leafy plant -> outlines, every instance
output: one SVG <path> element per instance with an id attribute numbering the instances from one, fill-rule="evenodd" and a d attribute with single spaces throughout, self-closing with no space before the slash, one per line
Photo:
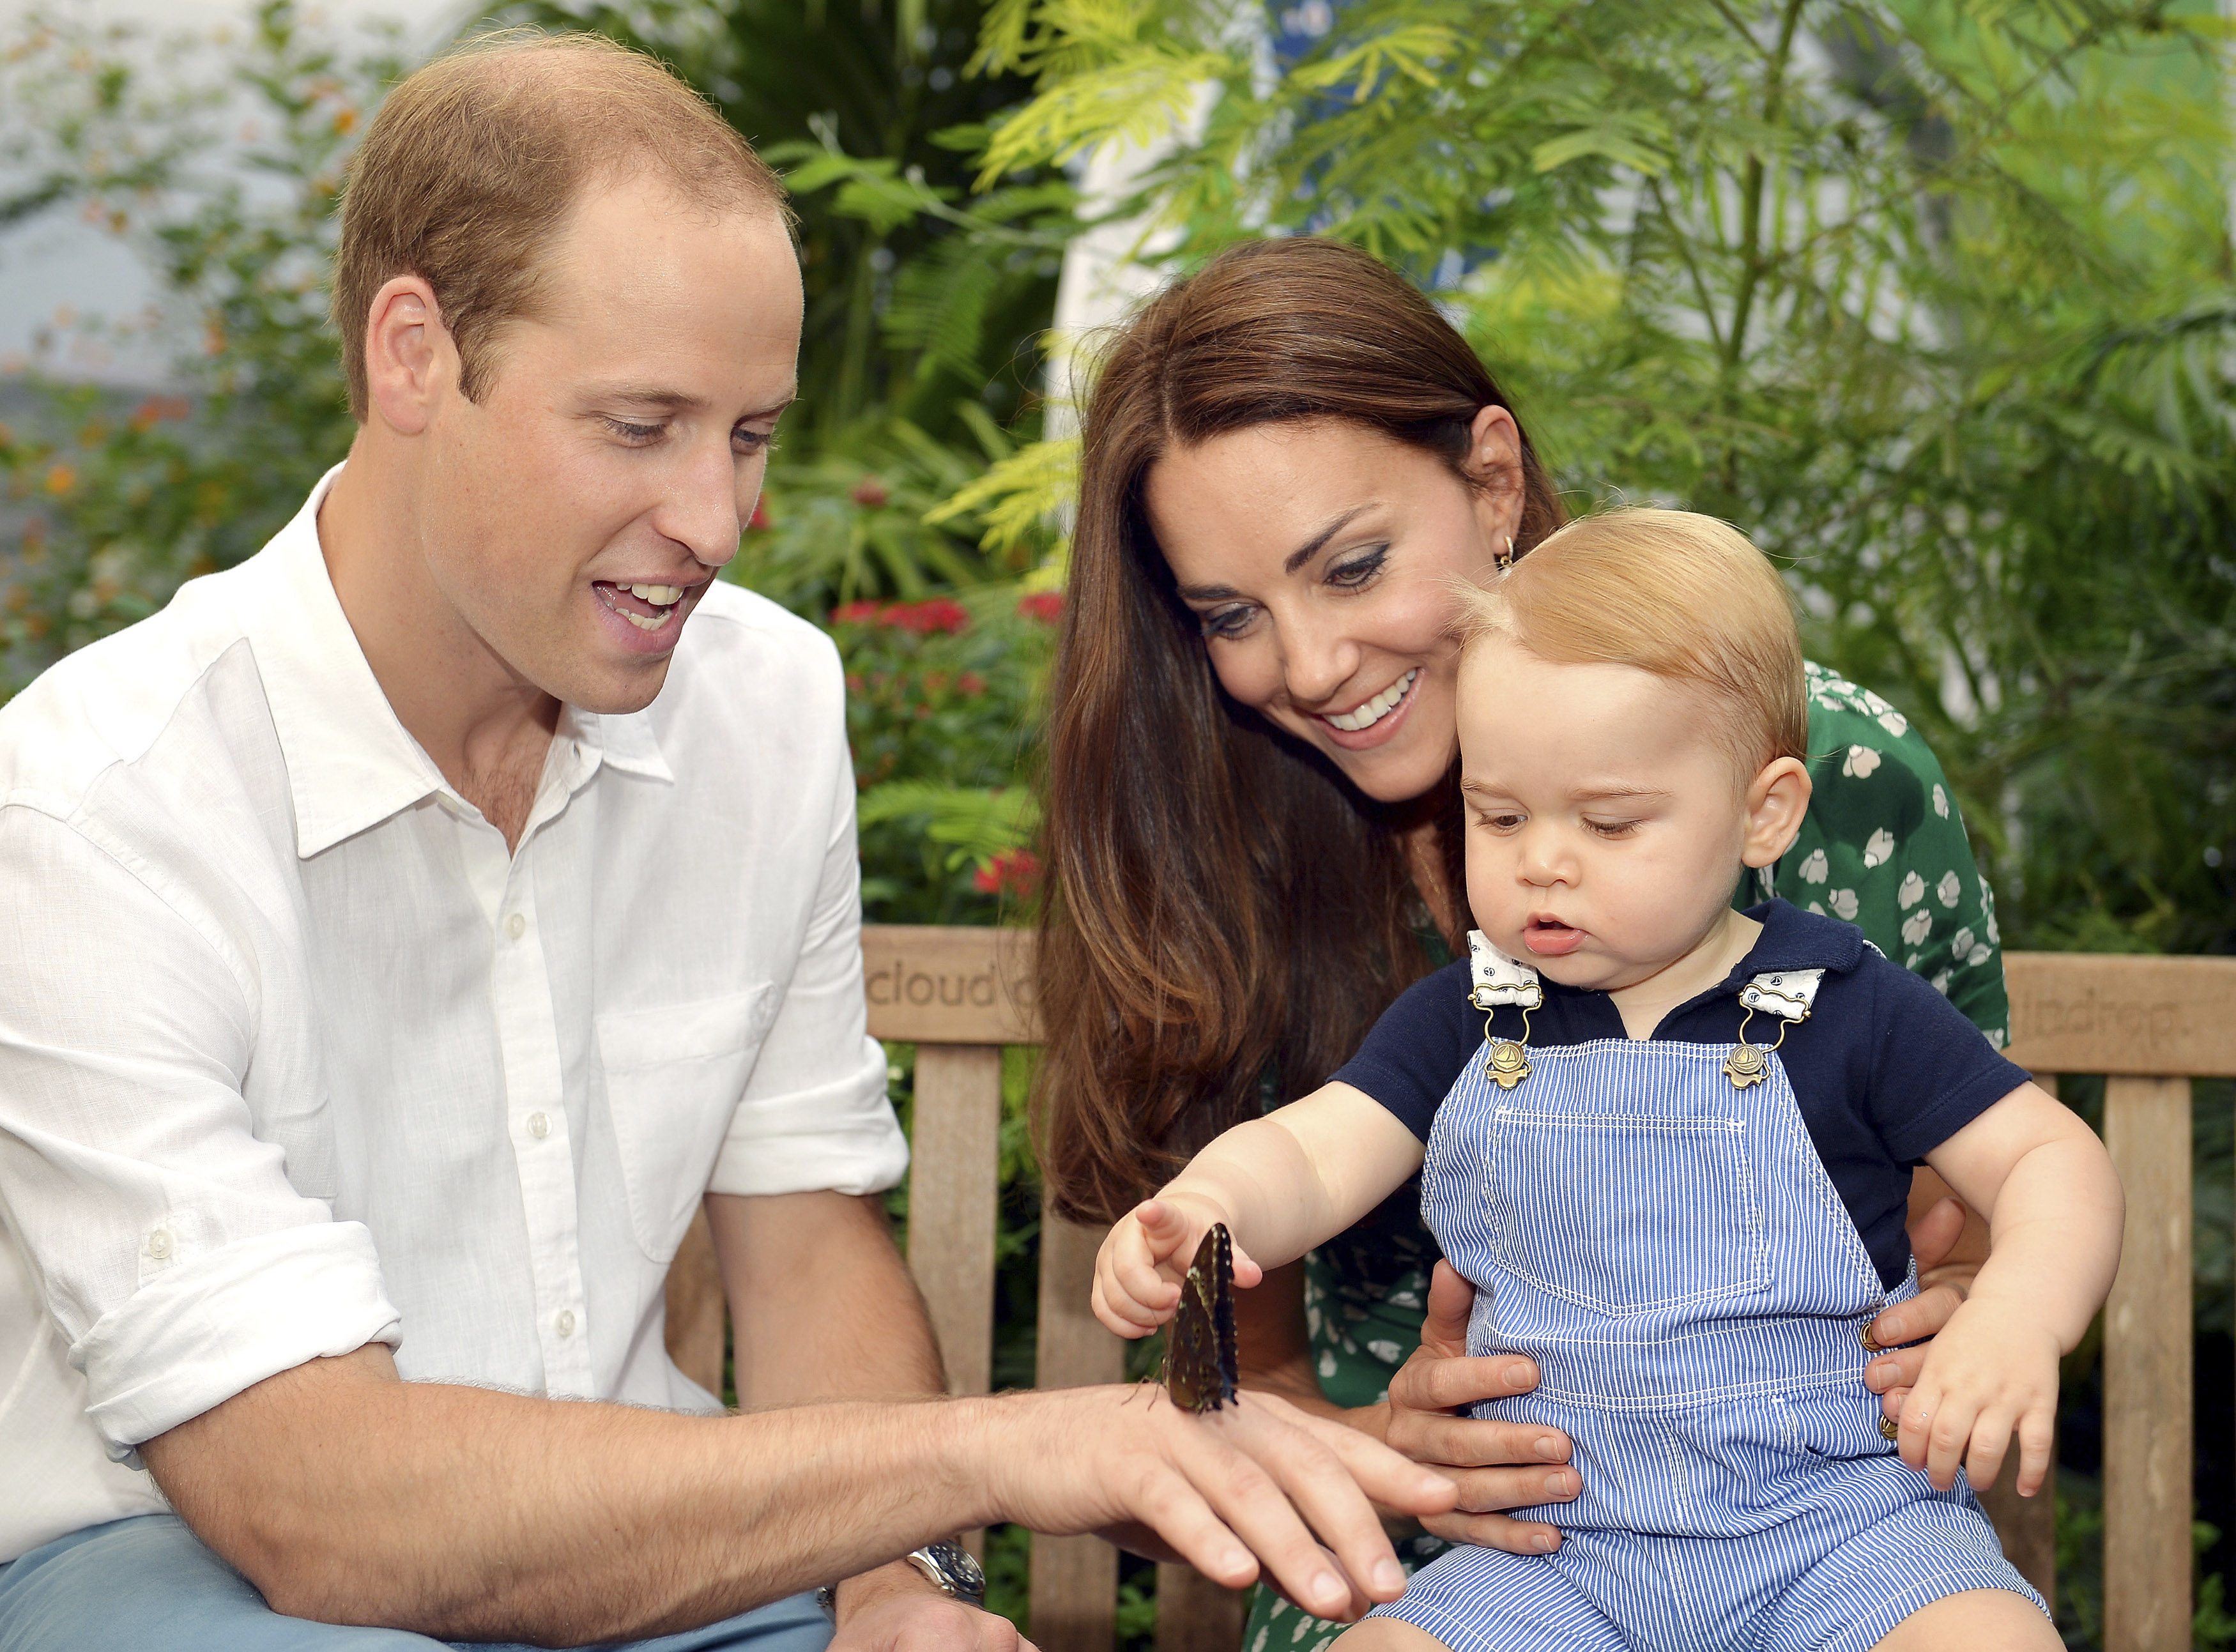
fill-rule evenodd
<path id="1" fill-rule="evenodd" d="M 603 0 L 523 0 L 491 8 L 490 21 L 596 30 L 663 56 L 773 161 L 791 174 L 808 303 L 795 428 L 824 451 L 845 448 L 869 421 L 897 417 L 944 442 L 974 451 L 979 439 L 962 409 L 977 404 L 1006 426 L 1030 410 L 1039 365 L 1028 342 L 1045 326 L 1053 304 L 1069 191 L 1061 178 L 1032 174 L 990 198 L 964 204 L 977 133 L 1027 89 L 1008 73 L 967 74 L 983 9 L 980 0 L 727 0 L 727 3 L 608 3 Z"/>
<path id="2" fill-rule="evenodd" d="M 993 586 L 911 603 L 854 602 L 828 615 L 848 671 L 849 720 L 858 777 L 865 912 L 876 921 L 986 922 L 1030 904 L 1038 874 L 1028 846 L 1038 819 L 1032 792 L 1018 781 L 1031 739 L 1034 700 L 1052 648 L 1051 596 L 1019 593 L 1014 586 Z"/>
<path id="3" fill-rule="evenodd" d="M 345 452 L 352 431 L 333 343 L 324 325 L 333 206 L 345 149 L 400 63 L 394 30 L 371 27 L 345 43 L 304 29 L 289 0 L 264 0 L 246 30 L 225 38 L 164 42 L 34 15 L 0 57 L 0 154 L 18 181 L 0 201 L 0 224 L 70 208 L 128 240 L 155 273 L 173 322 L 197 346 L 174 365 L 181 392 L 120 398 L 91 387 L 48 379 L 33 421 L 0 433 L 16 555 L 0 563 L 0 694 L 10 692 L 62 653 L 153 611 L 184 579 L 245 557 L 293 514 L 319 475 Z M 232 146 L 256 185 L 207 161 Z"/>
<path id="4" fill-rule="evenodd" d="M 1790 565 L 1818 657 L 1884 693 L 1925 728 L 1950 771 L 2016 944 L 2212 951 L 2236 945 L 2236 626 L 2231 262 L 2224 186 L 2230 130 L 2212 10 L 2154 0 L 1342 0 L 1256 29 L 1209 0 L 1000 0 L 990 11 L 979 61 L 1035 80 L 1035 98 L 991 130 L 982 184 L 1120 139 L 1163 138 L 1167 153 L 1110 211 L 1172 233 L 1168 266 L 1185 269 L 1238 237 L 1313 231 L 1360 243 L 1434 290 L 1501 375 L 1578 507 L 1611 497 L 1674 501 L 1736 521 Z M 986 522 L 1027 520 L 1063 503 L 1063 455 L 1029 446 L 966 497 Z"/>

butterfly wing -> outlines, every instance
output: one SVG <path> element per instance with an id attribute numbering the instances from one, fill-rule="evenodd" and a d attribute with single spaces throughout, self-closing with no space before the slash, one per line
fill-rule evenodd
<path id="1" fill-rule="evenodd" d="M 1168 1334 L 1165 1381 L 1174 1404 L 1193 1413 L 1211 1411 L 1237 1400 L 1238 1375 L 1231 1237 L 1224 1224 L 1215 1224 L 1205 1235 L 1184 1282 L 1180 1303 Z"/>

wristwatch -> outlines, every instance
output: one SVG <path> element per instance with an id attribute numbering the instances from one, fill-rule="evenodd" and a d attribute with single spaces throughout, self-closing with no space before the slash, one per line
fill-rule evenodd
<path id="1" fill-rule="evenodd" d="M 977 1560 L 956 1539 L 945 1539 L 926 1545 L 910 1553 L 905 1558 L 944 1594 L 975 1608 L 983 1608 L 987 1584 L 985 1576 Z"/>
<path id="2" fill-rule="evenodd" d="M 986 1577 L 978 1562 L 955 1538 L 932 1543 L 909 1553 L 904 1558 L 919 1570 L 942 1594 L 983 1610 L 986 1589 Z M 815 1591 L 816 1603 L 835 1622 L 835 1585 L 824 1585 Z"/>

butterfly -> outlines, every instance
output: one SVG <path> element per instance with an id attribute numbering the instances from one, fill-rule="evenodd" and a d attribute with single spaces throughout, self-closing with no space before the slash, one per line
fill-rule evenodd
<path id="1" fill-rule="evenodd" d="M 1216 1223 L 1204 1235 L 1184 1283 L 1179 1308 L 1169 1329 L 1163 1383 L 1174 1403 L 1185 1411 L 1200 1413 L 1239 1402 L 1232 1238 L 1226 1226 Z"/>

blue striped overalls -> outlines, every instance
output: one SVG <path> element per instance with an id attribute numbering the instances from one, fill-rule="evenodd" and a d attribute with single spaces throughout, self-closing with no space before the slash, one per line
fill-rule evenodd
<path id="1" fill-rule="evenodd" d="M 1968 1489 L 1939 1494 L 1881 1437 L 1879 1401 L 1864 1387 L 1862 1327 L 1886 1304 L 1916 1293 L 1915 1273 L 1890 1294 L 1813 1146 L 1775 1050 L 1746 1054 L 1744 1038 L 1730 1045 L 1607 1039 L 1553 1049 L 1495 1043 L 1473 1056 L 1436 1114 L 1422 1173 L 1424 1217 L 1447 1258 L 1477 1287 L 1468 1353 L 1529 1354 L 1542 1372 L 1533 1393 L 1477 1407 L 1477 1415 L 1557 1427 L 1571 1438 L 1582 1492 L 1573 1504 L 1516 1511 L 1561 1528 L 1563 1547 L 1540 1557 L 1463 1545 L 1426 1567 L 1386 1614 L 1414 1622 L 1460 1652 L 1687 1651 L 1870 1648 L 1905 1616 L 1940 1596 L 1985 1587 L 2038 1597 L 2009 1563 Z M 1477 1004 L 1534 1002 L 1535 974 L 1476 942 Z M 1818 971 L 1750 983 L 1746 1004 L 1792 1021 L 1810 1013 Z"/>

